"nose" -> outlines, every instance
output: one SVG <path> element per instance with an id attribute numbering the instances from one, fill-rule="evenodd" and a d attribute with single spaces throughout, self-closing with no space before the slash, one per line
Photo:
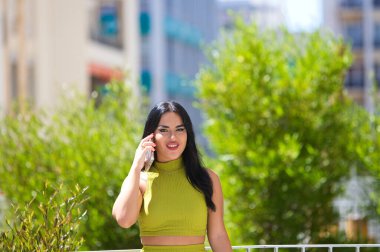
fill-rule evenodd
<path id="1" fill-rule="evenodd" d="M 170 137 L 171 139 L 175 139 L 176 137 L 176 136 L 174 132 L 170 132 Z"/>

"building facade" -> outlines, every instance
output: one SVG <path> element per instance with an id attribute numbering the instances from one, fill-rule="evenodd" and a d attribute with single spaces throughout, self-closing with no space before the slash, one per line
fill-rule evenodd
<path id="1" fill-rule="evenodd" d="M 90 82 L 90 91 L 100 89 L 113 78 L 119 79 L 126 78 L 130 84 L 135 94 L 139 96 L 139 85 L 138 85 L 140 69 L 140 44 L 139 21 L 139 0 L 133 0 L 123 1 L 121 0 L 87 0 L 87 15 L 89 23 L 87 31 L 88 40 L 87 61 L 87 69 Z"/>
<path id="2" fill-rule="evenodd" d="M 121 78 L 127 76 L 135 93 L 139 94 L 142 85 L 154 104 L 160 101 L 170 99 L 176 100 L 185 105 L 193 119 L 195 125 L 199 125 L 201 118 L 200 112 L 193 107 L 195 86 L 193 82 L 201 64 L 206 63 L 202 45 L 216 38 L 217 30 L 217 0 L 193 0 L 179 1 L 171 0 L 143 1 L 131 0 L 126 1 L 118 0 L 18 0 L 0 0 L 0 7 L 0 47 L 2 58 L 0 65 L 0 110 L 2 114 L 9 110 L 12 102 L 26 100 L 39 107 L 49 108 L 56 106 L 66 89 L 74 89 L 89 95 L 93 90 L 100 89 L 112 78 Z"/>
<path id="3" fill-rule="evenodd" d="M 175 100 L 184 105 L 191 117 L 197 133 L 200 133 L 201 113 L 192 105 L 195 100 L 194 93 L 195 89 L 194 82 L 195 77 L 201 65 L 207 63 L 201 46 L 216 38 L 217 30 L 217 2 L 214 0 L 160 0 L 154 1 L 140 0 L 141 63 L 141 83 L 151 99 L 152 104 L 165 100 Z M 200 141 L 205 141 L 205 139 L 200 139 Z"/>
<path id="4" fill-rule="evenodd" d="M 260 28 L 275 28 L 280 26 L 285 23 L 285 18 L 284 14 L 285 8 L 285 1 L 274 1 L 252 0 L 237 0 L 235 1 L 219 1 L 218 7 L 218 11 L 219 27 L 228 30 L 233 28 L 233 16 L 231 16 L 231 13 L 235 13 L 240 15 L 247 23 L 255 22 Z"/>
<path id="5" fill-rule="evenodd" d="M 9 110 L 13 102 L 17 101 L 22 105 L 25 101 L 30 102 L 37 107 L 48 109 L 53 108 L 58 104 L 64 92 L 72 89 L 88 95 L 101 83 L 107 82 L 116 75 L 122 77 L 126 71 L 132 80 L 137 80 L 139 75 L 139 41 L 138 18 L 138 1 L 104 0 L 95 1 L 87 0 L 17 0 L 0 0 L 0 50 L 1 54 L 0 73 L 0 110 L 2 115 Z M 137 92 L 137 84 L 132 87 Z"/>
<path id="6" fill-rule="evenodd" d="M 345 87 L 356 102 L 364 106 L 370 113 L 374 113 L 375 106 L 374 102 L 375 86 L 379 87 L 380 79 L 380 1 L 376 0 L 323 0 L 323 25 L 327 30 L 331 30 L 336 34 L 342 36 L 344 40 L 350 43 L 354 56 L 353 63 L 347 74 L 345 81 Z M 350 238 L 357 239 L 360 235 L 362 239 L 371 239 L 376 242 L 380 242 L 380 226 L 378 222 L 367 218 L 362 210 L 364 205 L 368 204 L 368 195 L 370 191 L 371 180 L 368 178 L 357 176 L 354 170 L 351 179 L 346 186 L 346 195 L 338 199 L 336 203 L 342 218 L 340 225 L 340 229 L 345 231 L 346 235 Z"/>
<path id="7" fill-rule="evenodd" d="M 60 95 L 63 84 L 70 85 L 75 84 L 77 89 L 81 91 L 87 90 L 86 69 L 86 35 L 86 18 L 84 14 L 86 6 L 84 0 L 72 1 L 55 0 L 35 1 L 30 0 L 18 1 L 2 0 L 0 4 L 1 34 L 2 38 L 0 48 L 2 56 L 1 60 L 0 97 L 0 109 L 3 113 L 9 109 L 13 101 L 18 100 L 22 105 L 26 100 L 39 107 L 51 107 L 55 105 Z"/>
<path id="8" fill-rule="evenodd" d="M 350 43 L 354 54 L 354 62 L 346 77 L 345 85 L 351 96 L 360 104 L 366 107 L 369 112 L 373 113 L 374 107 L 372 95 L 374 86 L 380 84 L 380 1 L 374 0 L 323 0 L 323 26 L 337 34 L 341 35 L 346 41 Z"/>

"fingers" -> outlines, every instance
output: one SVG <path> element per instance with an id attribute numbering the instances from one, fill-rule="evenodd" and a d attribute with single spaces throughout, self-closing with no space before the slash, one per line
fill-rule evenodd
<path id="1" fill-rule="evenodd" d="M 151 134 L 142 139 L 136 152 L 137 153 L 135 154 L 140 153 L 139 155 L 147 153 L 148 151 L 155 152 L 155 149 L 156 145 L 152 140 L 152 139 L 154 136 L 154 134 L 152 132 Z"/>
<path id="2" fill-rule="evenodd" d="M 142 142 L 141 144 L 141 148 L 144 148 L 148 146 L 152 146 L 155 147 L 156 145 L 154 142 L 150 141 L 145 141 L 147 142 Z"/>
<path id="3" fill-rule="evenodd" d="M 144 146 L 143 153 L 147 153 L 145 152 L 150 151 L 154 152 L 155 150 L 156 149 L 152 146 L 146 146 L 145 148 Z"/>
<path id="4" fill-rule="evenodd" d="M 152 139 L 154 137 L 154 133 L 152 133 L 150 134 L 141 140 L 141 142 L 145 142 Z"/>
<path id="5" fill-rule="evenodd" d="M 139 145 L 140 148 L 144 148 L 144 147 L 149 145 L 154 146 L 156 146 L 152 140 L 152 139 L 154 136 L 154 134 L 152 133 L 150 134 L 141 140 L 140 144 Z"/>
<path id="6" fill-rule="evenodd" d="M 148 149 L 152 149 L 154 152 L 155 150 L 156 145 L 153 143 L 152 144 L 148 143 L 146 143 L 148 144 L 141 147 L 143 150 L 144 150 L 149 147 L 151 147 Z"/>

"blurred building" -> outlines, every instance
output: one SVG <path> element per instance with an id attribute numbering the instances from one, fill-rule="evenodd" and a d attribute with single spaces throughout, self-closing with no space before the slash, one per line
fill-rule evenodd
<path id="1" fill-rule="evenodd" d="M 375 85 L 379 85 L 380 81 L 380 1 L 376 0 L 323 0 L 323 23 L 324 27 L 343 37 L 346 41 L 350 43 L 354 54 L 354 62 L 347 75 L 345 81 L 345 85 L 350 95 L 360 104 L 364 106 L 370 113 L 374 113 L 373 89 Z M 363 211 L 368 195 L 368 188 L 371 184 L 368 179 L 353 175 L 351 179 L 347 184 L 346 195 L 341 198 L 337 199 L 337 206 L 343 218 L 340 224 L 340 228 L 345 231 L 346 235 L 351 239 L 364 238 L 380 241 L 380 224 L 373 220 L 367 219 Z"/>
<path id="2" fill-rule="evenodd" d="M 233 28 L 233 17 L 229 14 L 234 13 L 238 14 L 248 23 L 255 22 L 259 27 L 264 28 L 273 28 L 281 26 L 285 23 L 284 11 L 285 5 L 285 1 L 274 1 L 252 0 L 239 0 L 231 1 L 219 0 L 218 9 L 219 27 L 228 30 Z"/>
<path id="3" fill-rule="evenodd" d="M 335 200 L 335 206 L 339 212 L 341 217 L 339 225 L 339 229 L 345 233 L 348 239 L 355 240 L 359 240 L 380 243 L 380 224 L 376 219 L 372 219 L 367 216 L 367 212 L 366 210 L 371 203 L 369 195 L 374 195 L 373 186 L 376 181 L 372 178 L 368 177 L 358 176 L 354 169 L 352 171 L 350 180 L 345 183 L 345 192 Z"/>
<path id="4" fill-rule="evenodd" d="M 345 85 L 351 95 L 358 103 L 363 105 L 371 112 L 373 112 L 373 102 L 371 96 L 372 88 L 375 82 L 380 83 L 380 1 L 376 0 L 323 0 L 323 25 L 327 28 L 340 35 L 351 44 L 354 55 L 354 63 L 349 71 L 345 81 Z"/>
<path id="5" fill-rule="evenodd" d="M 19 100 L 22 104 L 26 100 L 39 107 L 50 108 L 55 106 L 64 92 L 74 89 L 80 92 L 89 94 L 99 83 L 125 71 L 129 70 L 130 77 L 136 77 L 139 71 L 138 64 L 139 56 L 138 9 L 137 0 L 121 1 L 57 0 L 42 0 L 38 1 L 28 0 L 0 0 L 0 49 L 1 53 L 0 74 L 0 109 L 2 113 L 8 111 L 13 101 Z"/>
<path id="6" fill-rule="evenodd" d="M 200 112 L 193 107 L 195 87 L 193 82 L 201 64 L 205 63 L 202 45 L 216 38 L 217 30 L 217 0 L 190 0 L 178 1 L 172 0 L 142 1 L 132 0 L 125 1 L 119 0 L 0 0 L 0 47 L 2 58 L 0 65 L 0 111 L 7 111 L 13 101 L 27 99 L 39 107 L 54 107 L 62 94 L 72 87 L 83 93 L 89 94 L 94 90 L 99 89 L 112 78 L 120 78 L 124 75 L 132 79 L 133 87 L 136 94 L 140 91 L 140 83 L 150 97 L 153 104 L 161 100 L 174 99 L 185 105 L 194 121 L 194 125 L 199 125 L 201 120 Z"/>
<path id="7" fill-rule="evenodd" d="M 39 106 L 49 107 L 54 105 L 60 95 L 60 87 L 62 83 L 76 83 L 79 90 L 87 90 L 85 58 L 86 52 L 86 27 L 85 0 L 74 1 L 52 0 L 39 1 L 25 0 L 18 1 L 2 0 L 0 6 L 1 28 L 1 62 L 0 97 L 0 111 L 8 110 L 12 101 L 17 100 L 23 101 L 27 100 Z"/>
<path id="8" fill-rule="evenodd" d="M 86 0 L 86 14 L 89 23 L 86 32 L 89 39 L 87 46 L 87 72 L 90 82 L 90 91 L 100 89 L 113 78 L 119 79 L 125 77 L 131 81 L 133 90 L 135 94 L 139 94 L 139 88 L 138 84 L 140 72 L 140 44 L 139 21 L 139 0 L 133 0 L 123 1 L 121 0 Z"/>
<path id="9" fill-rule="evenodd" d="M 157 0 L 153 1 L 145 0 L 140 0 L 140 7 L 141 54 L 141 83 L 149 95 L 153 104 L 168 99 L 177 101 L 184 105 L 192 118 L 196 131 L 200 132 L 200 125 L 202 120 L 200 112 L 193 107 L 195 86 L 193 82 L 200 66 L 206 62 L 202 46 L 207 43 L 216 38 L 217 32 L 217 2 L 214 0 Z"/>

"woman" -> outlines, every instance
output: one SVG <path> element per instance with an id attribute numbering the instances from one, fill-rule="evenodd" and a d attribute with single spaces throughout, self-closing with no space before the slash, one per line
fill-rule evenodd
<path id="1" fill-rule="evenodd" d="M 203 167 L 198 152 L 192 125 L 189 115 L 181 105 L 175 102 L 163 102 L 156 105 L 149 114 L 145 126 L 143 137 L 136 151 L 133 163 L 128 175 L 124 181 L 120 192 L 114 204 L 112 214 L 121 227 L 127 228 L 139 221 L 141 241 L 145 252 L 154 251 L 176 252 L 183 251 L 193 252 L 205 250 L 204 246 L 206 231 L 209 242 L 214 252 L 227 251 L 233 251 L 223 222 L 223 198 L 221 186 L 218 176 L 212 171 Z M 148 172 L 142 171 L 144 167 L 146 154 L 150 151 L 154 153 L 155 160 Z"/>

